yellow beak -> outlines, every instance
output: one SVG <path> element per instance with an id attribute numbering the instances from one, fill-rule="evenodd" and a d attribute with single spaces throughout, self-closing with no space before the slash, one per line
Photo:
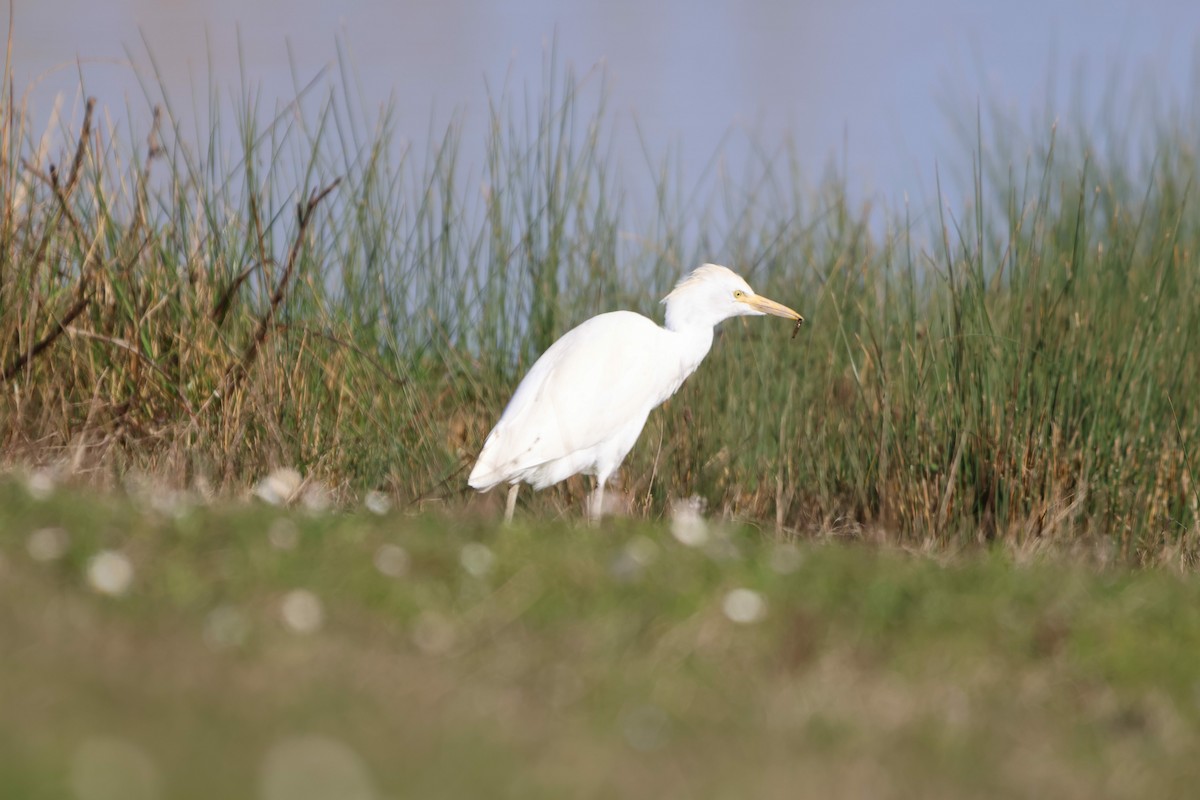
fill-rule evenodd
<path id="1" fill-rule="evenodd" d="M 803 316 L 794 310 L 777 302 L 756 294 L 751 294 L 740 300 L 756 310 L 763 313 L 786 318 L 802 323 L 804 320 Z"/>

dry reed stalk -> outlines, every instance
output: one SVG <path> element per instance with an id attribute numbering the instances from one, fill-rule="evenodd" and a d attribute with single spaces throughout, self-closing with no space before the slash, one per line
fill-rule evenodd
<path id="1" fill-rule="evenodd" d="M 306 232 L 315 209 L 340 183 L 340 178 L 335 180 L 319 191 L 314 190 L 306 202 L 297 205 L 298 228 L 290 249 L 284 271 L 272 295 L 267 309 L 260 320 L 254 334 L 239 359 L 228 367 L 218 387 L 200 409 L 202 414 L 210 404 L 232 391 L 244 378 L 253 364 L 259 350 L 271 331 L 274 316 L 284 297 L 306 239 Z"/>

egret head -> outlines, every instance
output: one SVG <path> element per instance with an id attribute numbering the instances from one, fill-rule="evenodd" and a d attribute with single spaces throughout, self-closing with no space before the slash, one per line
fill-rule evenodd
<path id="1" fill-rule="evenodd" d="M 769 314 L 803 322 L 803 317 L 792 309 L 755 293 L 745 280 L 724 266 L 705 264 L 683 278 L 662 301 L 666 306 L 666 326 L 674 331 L 689 326 L 714 326 L 725 319 L 736 316 Z"/>

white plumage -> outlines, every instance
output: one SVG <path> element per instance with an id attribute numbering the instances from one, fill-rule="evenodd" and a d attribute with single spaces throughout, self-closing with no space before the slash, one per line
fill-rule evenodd
<path id="1" fill-rule="evenodd" d="M 545 351 L 522 380 L 493 430 L 488 436 L 467 483 L 482 492 L 502 483 L 511 484 L 505 519 L 511 520 L 518 486 L 524 481 L 539 490 L 579 473 L 596 476 L 596 489 L 588 510 L 593 521 L 600 517 L 605 483 L 633 447 L 651 410 L 670 397 L 697 367 L 711 348 L 714 325 L 732 316 L 771 314 L 803 322 L 800 313 L 754 293 L 744 279 L 725 267 L 706 263 L 682 280 L 663 301 L 666 306 L 666 327 L 629 310 L 600 314 L 572 329 Z"/>

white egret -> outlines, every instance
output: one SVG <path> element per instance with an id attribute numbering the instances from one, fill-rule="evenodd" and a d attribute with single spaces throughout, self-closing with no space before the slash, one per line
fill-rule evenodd
<path id="1" fill-rule="evenodd" d="M 711 349 L 715 324 L 733 316 L 773 314 L 803 323 L 803 317 L 791 308 L 756 294 L 742 277 L 725 267 L 706 263 L 684 278 L 662 301 L 666 305 L 665 328 L 637 313 L 623 310 L 600 314 L 571 329 L 546 350 L 521 381 L 501 417 L 488 436 L 467 482 L 482 493 L 502 483 L 510 483 L 505 519 L 511 521 L 520 482 L 530 483 L 536 491 L 580 473 L 595 476 L 595 489 L 589 503 L 589 518 L 595 522 L 601 516 L 605 484 L 635 443 L 651 410 L 673 395 Z"/>

